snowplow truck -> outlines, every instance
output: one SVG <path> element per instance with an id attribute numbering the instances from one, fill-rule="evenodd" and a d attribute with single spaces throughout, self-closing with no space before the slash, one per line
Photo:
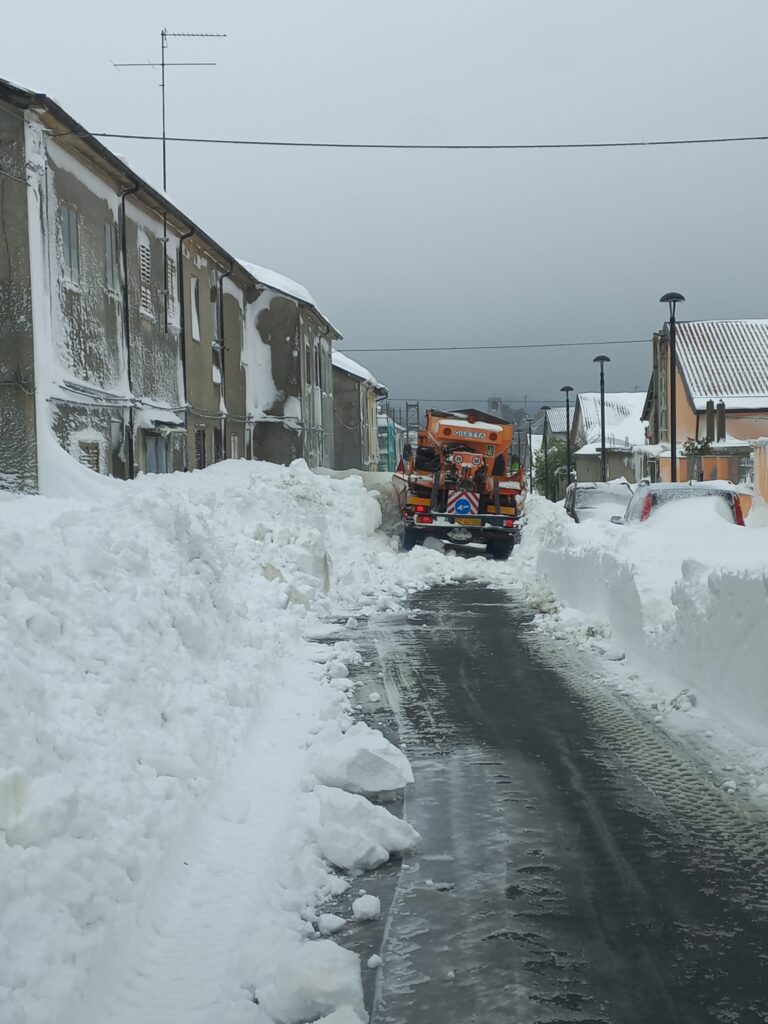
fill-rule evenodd
<path id="1" fill-rule="evenodd" d="M 472 408 L 450 412 L 427 410 L 425 427 L 419 431 L 417 447 L 407 444 L 393 480 L 402 519 L 402 547 L 409 551 L 429 536 L 434 536 L 455 544 L 484 543 L 490 556 L 500 560 L 508 558 L 519 535 L 519 521 L 525 498 L 525 476 L 517 453 L 511 452 L 515 427 L 509 422 Z"/>

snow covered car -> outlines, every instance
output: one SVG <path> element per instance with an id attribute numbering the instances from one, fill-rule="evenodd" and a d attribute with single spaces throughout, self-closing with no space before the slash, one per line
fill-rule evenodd
<path id="1" fill-rule="evenodd" d="M 633 494 L 632 488 L 624 479 L 605 483 L 599 482 L 577 482 L 569 485 L 566 492 L 564 507 L 567 514 L 577 522 L 594 519 L 608 522 L 613 515 L 626 507 Z"/>
<path id="2" fill-rule="evenodd" d="M 622 525 L 646 521 L 657 510 L 674 502 L 695 499 L 715 499 L 723 504 L 717 508 L 735 525 L 744 526 L 744 519 L 739 496 L 735 488 L 717 485 L 693 482 L 688 483 L 655 483 L 638 487 L 630 501 L 623 516 L 613 516 L 610 522 Z"/>

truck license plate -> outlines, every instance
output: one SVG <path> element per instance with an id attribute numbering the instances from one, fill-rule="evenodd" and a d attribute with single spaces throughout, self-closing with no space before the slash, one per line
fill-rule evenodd
<path id="1" fill-rule="evenodd" d="M 473 527 L 477 527 L 481 526 L 481 522 L 480 518 L 468 517 L 458 517 L 454 520 L 457 525 Z"/>

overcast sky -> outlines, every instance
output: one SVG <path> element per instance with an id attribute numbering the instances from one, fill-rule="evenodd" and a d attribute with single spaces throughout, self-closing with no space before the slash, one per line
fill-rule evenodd
<path id="1" fill-rule="evenodd" d="M 561 385 L 594 391 L 601 342 L 649 338 L 664 317 L 659 295 L 673 289 L 687 296 L 681 319 L 767 316 L 768 142 L 615 150 L 494 152 L 396 152 L 207 147 L 177 144 L 170 147 L 168 191 L 185 211 L 236 255 L 284 272 L 305 284 L 344 337 L 344 350 L 389 346 L 593 342 L 595 347 L 527 349 L 520 352 L 353 354 L 389 386 L 393 398 L 476 400 L 495 394 L 537 406 L 558 399 Z M 169 69 L 168 134 L 315 141 L 462 143 L 589 142 L 768 134 L 765 115 L 768 6 L 764 0 L 448 0 L 277 0 L 273 3 L 134 0 L 128 7 L 89 0 L 38 0 L 33 9 L 13 4 L 3 14 L 1 75 L 50 94 L 92 131 L 155 133 L 160 128 L 159 77 L 152 69 L 115 70 L 110 63 L 159 58 L 159 30 L 227 32 L 228 39 L 171 40 L 167 60 L 216 60 L 217 67 Z M 645 389 L 650 375 L 649 342 L 608 348 L 607 386 L 611 390 Z M 160 143 L 111 142 L 148 180 L 161 185 Z"/>

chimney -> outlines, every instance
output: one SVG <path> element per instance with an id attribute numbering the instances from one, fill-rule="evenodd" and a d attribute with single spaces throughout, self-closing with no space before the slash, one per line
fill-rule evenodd
<path id="1" fill-rule="evenodd" d="M 706 442 L 712 442 L 715 438 L 715 408 L 714 401 L 710 399 L 706 404 Z"/>
<path id="2" fill-rule="evenodd" d="M 725 440 L 726 434 L 726 408 L 722 399 L 717 403 L 716 414 L 716 440 L 718 441 Z"/>

